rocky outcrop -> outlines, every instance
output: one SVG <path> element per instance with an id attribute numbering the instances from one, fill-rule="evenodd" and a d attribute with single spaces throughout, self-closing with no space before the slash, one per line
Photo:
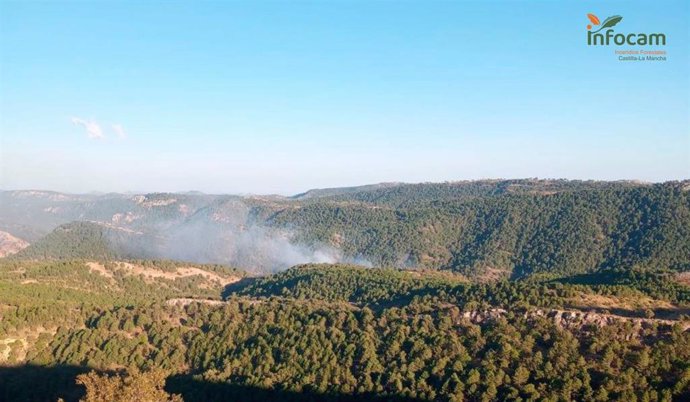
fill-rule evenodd
<path id="1" fill-rule="evenodd" d="M 0 230 L 0 258 L 10 255 L 14 254 L 29 246 L 29 243 L 6 232 Z"/>
<path id="2" fill-rule="evenodd" d="M 551 310 L 536 310 L 530 314 L 537 316 L 538 315 L 545 316 L 553 320 L 561 327 L 572 328 L 579 328 L 585 325 L 592 325 L 600 327 L 622 322 L 628 322 L 638 329 L 649 328 L 653 326 L 666 326 L 670 327 L 676 324 L 680 324 L 684 330 L 690 329 L 690 322 L 649 318 L 627 317 L 612 314 L 608 314 L 593 312 L 580 311 L 560 310 L 553 309 Z"/>
<path id="3" fill-rule="evenodd" d="M 580 329 L 586 326 L 591 326 L 602 327 L 619 323 L 630 322 L 633 326 L 633 328 L 639 330 L 656 326 L 662 326 L 671 327 L 679 323 L 684 331 L 690 330 L 690 322 L 650 318 L 627 317 L 611 314 L 574 310 L 544 309 L 537 309 L 524 312 L 524 318 L 530 318 L 543 317 L 552 320 L 560 327 L 570 329 Z M 477 324 L 496 319 L 506 315 L 509 311 L 499 308 L 495 308 L 481 311 L 467 311 L 462 313 L 462 317 L 472 322 Z"/>
<path id="4" fill-rule="evenodd" d="M 193 303 L 199 303 L 216 306 L 217 305 L 222 305 L 226 302 L 219 300 L 201 299 L 191 298 L 174 298 L 166 301 L 166 305 L 173 306 L 184 307 Z"/>

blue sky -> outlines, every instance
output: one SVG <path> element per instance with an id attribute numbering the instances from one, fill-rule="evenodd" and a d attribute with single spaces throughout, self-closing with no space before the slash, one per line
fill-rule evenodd
<path id="1" fill-rule="evenodd" d="M 690 178 L 690 2 L 557 2 L 537 1 L 473 2 L 348 2 L 5 2 L 0 2 L 0 189 L 35 188 L 75 192 L 100 191 L 198 191 L 232 193 L 296 193 L 307 189 L 393 181 L 409 182 L 522 177 L 664 181 Z M 586 39 L 587 12 L 603 19 L 610 15 L 623 15 L 616 32 L 664 32 L 667 37 L 667 62 L 620 62 L 613 50 L 635 47 L 587 47 Z"/>

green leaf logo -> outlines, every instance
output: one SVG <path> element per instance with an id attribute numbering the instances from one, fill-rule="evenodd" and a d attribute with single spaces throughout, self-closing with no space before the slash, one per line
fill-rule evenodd
<path id="1" fill-rule="evenodd" d="M 598 30 L 593 32 L 594 33 L 601 31 L 602 29 L 614 27 L 616 25 L 621 21 L 623 17 L 618 15 L 614 15 L 616 16 L 611 16 L 607 18 L 604 21 L 601 26 Z"/>

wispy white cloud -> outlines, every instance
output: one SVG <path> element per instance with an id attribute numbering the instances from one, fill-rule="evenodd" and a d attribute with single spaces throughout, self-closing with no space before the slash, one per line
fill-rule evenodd
<path id="1" fill-rule="evenodd" d="M 76 117 L 72 117 L 71 121 L 75 125 L 81 126 L 85 129 L 87 134 L 89 138 L 94 139 L 104 139 L 105 137 L 102 129 L 100 125 L 96 122 L 91 120 L 87 120 Z"/>
<path id="2" fill-rule="evenodd" d="M 119 139 L 125 139 L 127 138 L 127 134 L 124 128 L 121 124 L 113 124 L 112 127 L 116 135 Z"/>
<path id="3" fill-rule="evenodd" d="M 107 124 L 105 128 L 95 120 L 89 120 L 76 117 L 72 117 L 71 122 L 75 125 L 83 127 L 90 139 L 96 139 L 101 140 L 106 138 Z M 118 139 L 125 139 L 128 137 L 127 133 L 122 124 L 117 123 L 110 125 L 111 131 Z"/>

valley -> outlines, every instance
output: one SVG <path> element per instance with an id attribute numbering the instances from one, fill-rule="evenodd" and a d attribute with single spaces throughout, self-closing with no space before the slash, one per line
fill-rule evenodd
<path id="1" fill-rule="evenodd" d="M 686 181 L 651 185 L 628 182 L 584 182 L 522 180 L 415 184 L 396 183 L 340 189 L 313 190 L 293 197 L 207 195 L 203 194 L 75 195 L 44 192 L 1 192 L 0 229 L 28 244 L 0 260 L 0 401 L 77 401 L 105 390 L 119 394 L 147 390 L 159 400 L 209 401 L 356 401 L 627 400 L 678 401 L 690 398 L 690 202 Z"/>
<path id="2" fill-rule="evenodd" d="M 75 382 L 78 376 L 91 371 L 100 376 L 127 373 L 137 378 L 162 369 L 165 391 L 191 401 L 214 400 L 274 400 L 353 401 L 359 398 L 389 400 L 445 400 L 555 396 L 586 400 L 608 400 L 639 395 L 658 395 L 682 401 L 689 389 L 684 367 L 690 357 L 690 289 L 672 273 L 636 272 L 632 283 L 627 274 L 610 283 L 574 284 L 564 281 L 525 281 L 473 282 L 462 276 L 437 271 L 364 267 L 352 265 L 312 264 L 296 266 L 278 274 L 258 277 L 220 266 L 144 260 L 118 261 L 75 260 L 71 261 L 5 261 L 0 264 L 0 367 L 0 398 L 11 401 L 78 400 L 86 391 Z M 95 384 L 110 377 L 96 377 Z"/>
<path id="3" fill-rule="evenodd" d="M 290 197 L 210 195 L 196 193 L 128 195 L 124 194 L 78 195 L 33 191 L 0 191 L 0 229 L 27 243 L 29 247 L 6 249 L 20 259 L 90 258 L 163 259 L 231 265 L 256 274 L 276 272 L 300 263 L 353 263 L 361 265 L 453 271 L 475 279 L 518 279 L 536 275 L 561 277 L 631 266 L 663 267 L 679 272 L 688 271 L 690 256 L 690 197 L 688 181 L 660 183 L 576 181 L 527 179 L 413 184 L 393 183 L 338 189 L 313 190 Z"/>

